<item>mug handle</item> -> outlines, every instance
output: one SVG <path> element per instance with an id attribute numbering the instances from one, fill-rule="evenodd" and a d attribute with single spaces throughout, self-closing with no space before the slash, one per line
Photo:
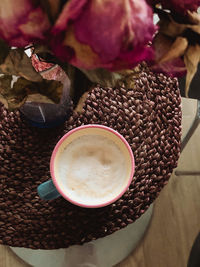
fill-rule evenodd
<path id="1" fill-rule="evenodd" d="M 52 180 L 48 180 L 50 181 L 47 181 L 39 185 L 37 188 L 38 195 L 39 195 L 41 199 L 46 200 L 52 200 L 57 198 L 61 196 L 59 192 L 57 190 Z"/>

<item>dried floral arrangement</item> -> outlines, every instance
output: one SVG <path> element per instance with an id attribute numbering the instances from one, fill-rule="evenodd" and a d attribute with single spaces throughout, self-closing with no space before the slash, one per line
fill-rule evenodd
<path id="1" fill-rule="evenodd" d="M 71 82 L 70 94 L 76 104 L 83 102 L 87 92 L 93 83 L 98 83 L 103 86 L 109 86 L 114 87 L 122 83 L 127 87 L 134 87 L 134 77 L 139 72 L 138 65 L 144 60 L 153 71 L 163 72 L 171 76 L 177 76 L 186 75 L 186 94 L 188 94 L 190 84 L 195 73 L 200 59 L 200 15 L 196 12 L 200 4 L 200 0 L 94 0 L 0 0 L 0 100 L 11 110 L 18 108 L 23 105 L 29 94 L 45 95 L 52 102 L 58 103 L 62 93 L 62 83 L 55 81 L 50 81 L 43 78 L 32 65 L 31 58 L 27 56 L 26 50 L 31 49 L 33 54 L 41 61 L 59 65 L 67 74 Z M 153 14 L 158 14 L 159 20 L 157 25 L 153 24 Z M 41 101 L 40 96 L 36 101 Z"/>

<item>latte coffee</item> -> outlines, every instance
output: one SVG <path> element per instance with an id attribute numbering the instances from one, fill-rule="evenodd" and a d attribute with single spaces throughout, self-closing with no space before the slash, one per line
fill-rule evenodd
<path id="1" fill-rule="evenodd" d="M 45 200 L 51 200 L 56 198 L 62 196 L 68 201 L 76 205 L 87 208 L 98 208 L 106 206 L 114 202 L 124 194 L 128 188 L 133 178 L 135 166 L 134 157 L 131 148 L 123 136 L 111 128 L 101 125 L 84 125 L 71 130 L 67 133 L 59 140 L 54 149 L 51 157 L 50 166 L 50 171 L 52 179 L 43 183 L 38 186 L 38 193 L 41 198 Z"/>
<path id="2" fill-rule="evenodd" d="M 74 140 L 63 149 L 62 153 L 60 153 L 57 159 L 57 174 L 64 190 L 70 198 L 86 203 L 99 202 L 105 202 L 118 194 L 126 181 L 127 172 L 126 167 L 126 161 L 123 153 L 115 142 L 101 135 L 84 135 Z"/>

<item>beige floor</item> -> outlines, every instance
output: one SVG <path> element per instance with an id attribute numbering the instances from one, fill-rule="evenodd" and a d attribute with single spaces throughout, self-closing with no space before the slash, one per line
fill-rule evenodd
<path id="1" fill-rule="evenodd" d="M 200 176 L 178 176 L 172 175 L 169 183 L 161 193 L 160 197 L 155 201 L 154 212 L 150 226 L 144 238 L 140 243 L 135 251 L 122 263 L 117 266 L 120 267 L 186 267 L 189 254 L 192 245 L 197 234 L 200 230 Z M 200 126 L 181 155 L 177 169 L 182 171 L 185 170 L 200 171 Z M 20 261 L 6 246 L 0 246 L 0 267 L 25 267 L 29 266 Z M 196 100 L 183 99 L 183 135 L 187 130 L 194 116 L 196 107 Z"/>

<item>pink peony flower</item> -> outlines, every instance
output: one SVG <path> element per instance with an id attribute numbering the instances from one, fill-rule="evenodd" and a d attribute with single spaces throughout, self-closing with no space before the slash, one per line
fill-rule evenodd
<path id="1" fill-rule="evenodd" d="M 0 0 L 0 37 L 8 42 L 10 46 L 23 47 L 35 41 L 42 40 L 45 38 L 45 34 L 50 26 L 47 16 L 43 11 L 40 6 L 38 0 Z"/>
<path id="2" fill-rule="evenodd" d="M 65 5 L 61 14 L 52 30 L 53 38 L 51 42 L 51 46 L 56 56 L 62 60 L 67 61 L 76 67 L 88 69 L 101 68 L 106 68 L 110 70 L 116 70 L 128 68 L 135 66 L 139 61 L 151 59 L 153 55 L 152 49 L 147 45 L 152 39 L 156 29 L 153 24 L 152 9 L 146 4 L 145 0 L 106 0 L 102 1 L 96 0 L 69 0 Z"/>

